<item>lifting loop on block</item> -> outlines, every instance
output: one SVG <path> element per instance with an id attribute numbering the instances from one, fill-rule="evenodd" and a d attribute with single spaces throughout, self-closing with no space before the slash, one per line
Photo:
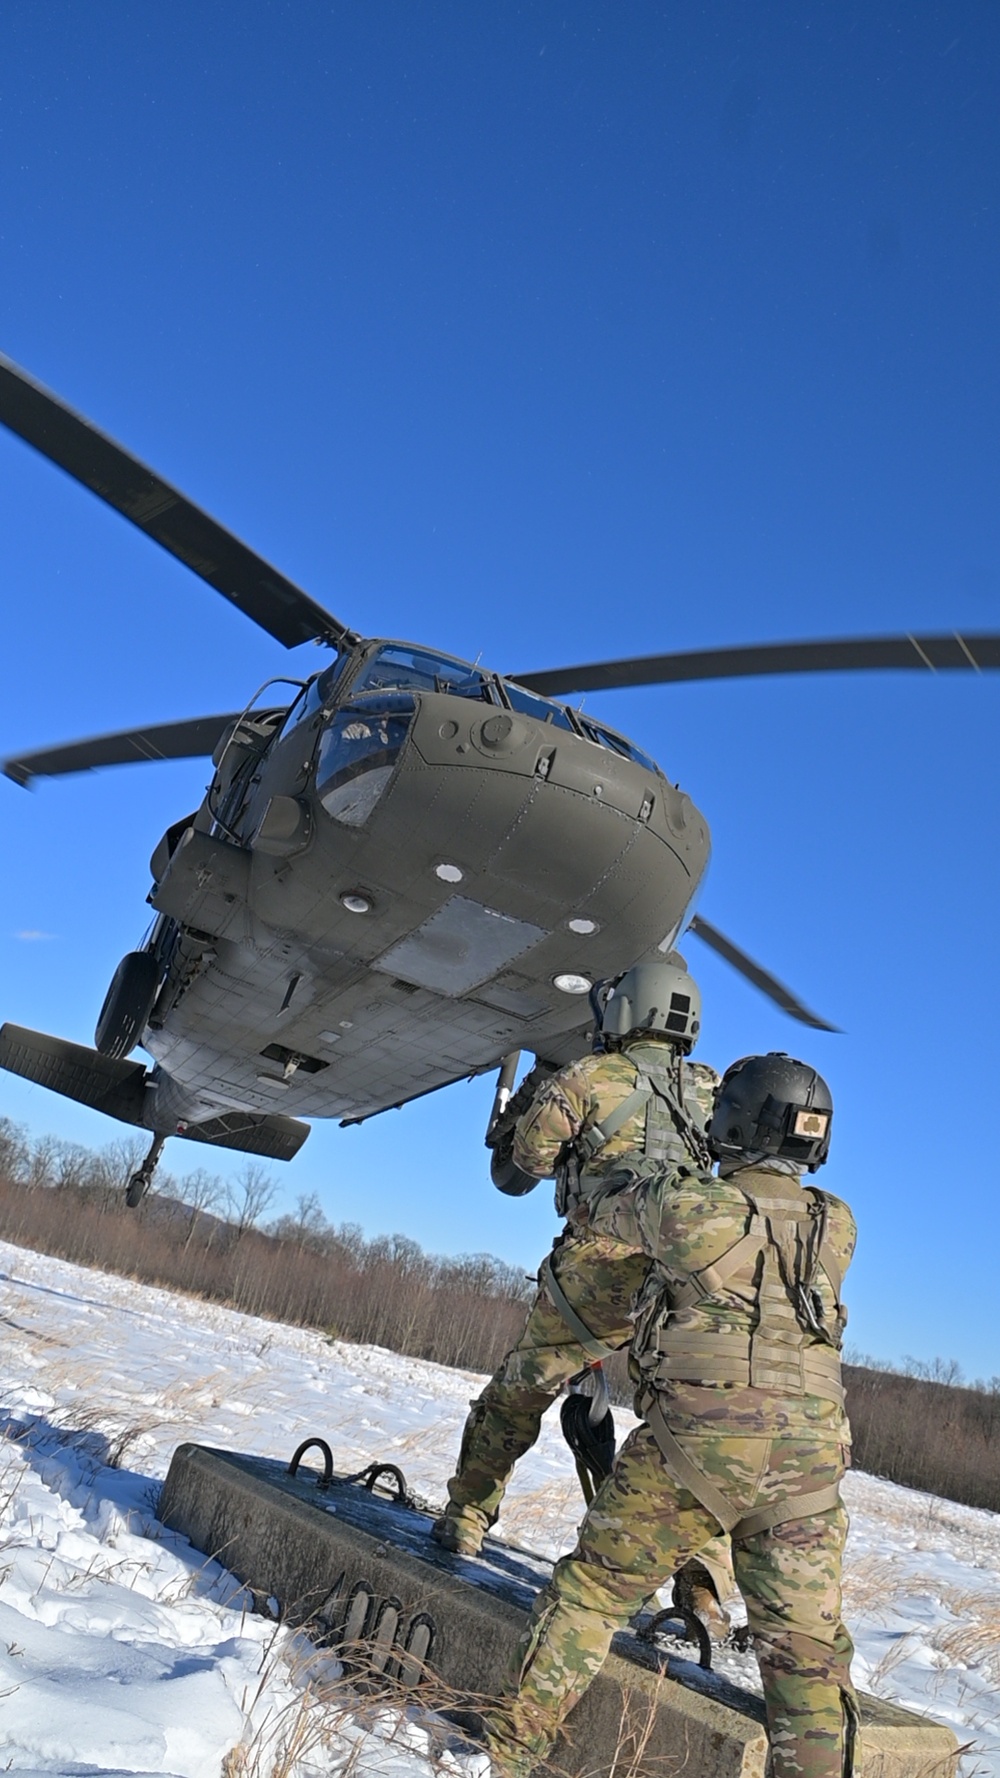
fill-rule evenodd
<path id="1" fill-rule="evenodd" d="M 356 1476 L 347 1479 L 354 1481 L 361 1481 L 368 1492 L 374 1493 L 381 1477 L 388 1476 L 395 1485 L 395 1503 L 406 1506 L 411 1503 L 404 1475 L 400 1468 L 394 1464 L 374 1462 Z"/>
<path id="2" fill-rule="evenodd" d="M 428 1662 L 436 1634 L 435 1621 L 428 1611 L 423 1610 L 416 1613 L 411 1620 L 401 1647 L 397 1651 L 394 1667 L 391 1671 L 401 1685 L 409 1689 L 417 1688 L 428 1676 Z"/>
<path id="3" fill-rule="evenodd" d="M 300 1462 L 305 1453 L 314 1447 L 322 1452 L 324 1468 L 323 1475 L 317 1479 L 317 1486 L 321 1489 L 329 1488 L 333 1480 L 333 1460 L 331 1448 L 323 1438 L 315 1437 L 306 1439 L 297 1447 L 288 1466 L 287 1473 L 291 1478 L 296 1475 Z"/>
<path id="4" fill-rule="evenodd" d="M 706 1627 L 696 1615 L 674 1606 L 661 1609 L 647 1622 L 641 1625 L 636 1632 L 638 1638 L 645 1642 L 654 1642 L 657 1634 L 667 1623 L 681 1621 L 685 1629 L 685 1640 L 694 1641 L 698 1644 L 700 1668 L 711 1671 L 711 1641 Z"/>

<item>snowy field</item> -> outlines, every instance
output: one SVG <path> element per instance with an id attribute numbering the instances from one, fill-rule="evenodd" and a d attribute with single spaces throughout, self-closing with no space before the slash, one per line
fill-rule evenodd
<path id="1" fill-rule="evenodd" d="M 303 1778 L 345 1772 L 360 1778 L 428 1778 L 426 1735 L 414 1713 L 401 1717 L 351 1700 L 331 1658 L 250 1611 L 238 1583 L 156 1522 L 154 1504 L 174 1446 L 186 1438 L 286 1458 L 305 1434 L 325 1436 L 343 1473 L 381 1456 L 401 1464 L 413 1489 L 440 1500 L 477 1377 L 230 1312 L 0 1243 L 3 1443 L 0 1466 L 0 1772 L 102 1778 L 171 1773 L 176 1778 Z M 853 1520 L 846 1579 L 847 1617 L 858 1646 L 856 1677 L 861 1686 L 947 1721 L 970 1747 L 964 1772 L 1000 1775 L 1000 1516 L 958 1506 L 857 1474 L 846 1485 Z M 553 1414 L 537 1447 L 519 1467 L 499 1532 L 549 1556 L 569 1546 L 581 1509 L 578 1485 Z"/>

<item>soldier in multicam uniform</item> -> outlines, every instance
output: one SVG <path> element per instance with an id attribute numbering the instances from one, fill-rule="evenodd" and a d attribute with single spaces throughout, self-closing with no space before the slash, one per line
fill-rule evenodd
<path id="1" fill-rule="evenodd" d="M 521 1778 L 550 1750 L 561 1722 L 600 1669 L 612 1638 L 676 1566 L 723 1528 L 731 1534 L 737 1580 L 746 1602 L 763 1684 L 774 1778 L 842 1778 L 851 1768 L 856 1708 L 850 1677 L 851 1642 L 841 1619 L 840 1571 L 848 1519 L 838 1493 L 850 1446 L 838 1357 L 845 1320 L 840 1288 L 855 1245 L 855 1223 L 846 1204 L 798 1179 L 827 1159 L 833 1105 L 826 1084 L 811 1067 L 775 1053 L 734 1063 L 722 1080 L 707 1136 L 720 1162 L 718 1178 L 688 1165 L 645 1164 L 624 1170 L 582 1208 L 593 1236 L 639 1245 L 652 1259 L 630 1358 L 643 1423 L 631 1434 L 585 1517 L 575 1552 L 559 1561 L 522 1635 L 510 1695 L 486 1715 L 486 1737 L 495 1774 Z"/>
<path id="2" fill-rule="evenodd" d="M 642 1161 L 711 1163 L 703 1135 L 719 1076 L 709 1066 L 685 1061 L 699 1033 L 701 995 L 679 955 L 633 968 L 618 983 L 604 1004 L 601 1035 L 605 1049 L 548 1076 L 529 1078 L 509 1106 L 505 1127 L 514 1142 L 495 1141 L 491 1171 L 498 1188 L 514 1196 L 535 1188 L 541 1177 L 557 1176 L 556 1212 L 571 1218 L 617 1167 Z M 638 1242 L 613 1232 L 576 1228 L 570 1224 L 540 1268 L 538 1292 L 519 1340 L 473 1405 L 463 1433 L 457 1472 L 448 1484 L 449 1504 L 431 1533 L 443 1547 L 459 1554 L 476 1555 L 497 1515 L 512 1468 L 537 1439 L 543 1414 L 570 1378 L 629 1342 L 634 1331 L 631 1313 L 650 1266 Z M 714 1634 L 724 1634 L 729 1625 L 722 1603 L 734 1587 L 727 1540 L 719 1539 L 674 1583 L 676 1600 L 700 1615 Z"/>

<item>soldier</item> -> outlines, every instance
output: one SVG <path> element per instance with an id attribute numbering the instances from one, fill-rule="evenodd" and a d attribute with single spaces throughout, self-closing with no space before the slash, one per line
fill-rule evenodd
<path id="1" fill-rule="evenodd" d="M 681 957 L 673 953 L 667 960 L 637 966 L 625 974 L 605 1002 L 600 1026 L 604 1049 L 541 1080 L 531 1076 L 512 1101 L 506 1122 L 514 1141 L 495 1145 L 491 1167 L 494 1184 L 511 1195 L 523 1195 L 547 1175 L 557 1175 L 556 1210 L 568 1217 L 625 1162 L 711 1162 L 703 1134 L 718 1077 L 708 1066 L 684 1062 L 698 1036 L 701 1012 L 700 994 Z M 634 1240 L 570 1225 L 558 1239 L 539 1271 L 539 1289 L 520 1339 L 472 1407 L 463 1435 L 457 1472 L 448 1484 L 449 1504 L 431 1533 L 444 1548 L 459 1554 L 476 1555 L 497 1515 L 513 1465 L 537 1440 L 543 1415 L 567 1381 L 588 1365 L 625 1346 L 632 1335 L 631 1309 L 649 1270 L 649 1259 Z M 724 1634 L 729 1624 L 721 1602 L 733 1588 L 728 1546 L 722 1538 L 679 1581 L 677 1601 L 698 1612 L 714 1634 Z"/>
<path id="2" fill-rule="evenodd" d="M 848 1519 L 838 1494 L 850 1444 L 838 1358 L 844 1324 L 840 1287 L 855 1244 L 855 1221 L 845 1203 L 799 1181 L 827 1160 L 833 1108 L 828 1086 L 813 1068 L 776 1053 L 736 1062 L 723 1077 L 707 1136 L 720 1165 L 718 1178 L 689 1165 L 646 1163 L 623 1171 L 582 1207 L 591 1235 L 642 1247 L 653 1261 L 642 1297 L 630 1362 L 644 1423 L 631 1434 L 583 1521 L 576 1550 L 558 1562 L 522 1636 L 510 1696 L 486 1714 L 486 1737 L 495 1774 L 521 1778 L 550 1750 L 562 1720 L 599 1671 L 612 1638 L 675 1567 L 723 1528 L 731 1534 L 737 1582 L 746 1602 L 763 1684 L 774 1778 L 841 1778 L 850 1771 L 856 1712 L 850 1677 L 851 1641 L 841 1620 L 840 1571 Z"/>

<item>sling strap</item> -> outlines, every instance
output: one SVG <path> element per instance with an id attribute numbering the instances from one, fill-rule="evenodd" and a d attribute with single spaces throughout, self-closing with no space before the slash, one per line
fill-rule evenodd
<path id="1" fill-rule="evenodd" d="M 638 1085 L 601 1121 L 593 1124 L 578 1135 L 574 1145 L 587 1162 L 594 1157 L 632 1116 L 648 1103 L 653 1093 L 653 1088 L 647 1077 L 638 1072 Z"/>
<path id="2" fill-rule="evenodd" d="M 539 1283 L 547 1292 L 554 1306 L 577 1341 L 590 1358 L 597 1360 L 610 1356 L 618 1348 L 597 1339 L 570 1303 L 555 1277 L 549 1256 L 543 1263 L 539 1273 Z"/>
<path id="3" fill-rule="evenodd" d="M 677 1483 L 691 1494 L 719 1523 L 736 1543 L 786 1523 L 833 1509 L 840 1501 L 839 1480 L 820 1489 L 798 1495 L 745 1515 L 731 1505 L 714 1483 L 686 1453 L 675 1436 L 670 1430 L 655 1398 L 649 1396 L 644 1403 L 645 1416 L 669 1471 Z"/>
<path id="4" fill-rule="evenodd" d="M 672 1308 L 683 1309 L 691 1307 L 703 1299 L 717 1294 L 746 1261 L 755 1256 L 766 1239 L 766 1228 L 762 1218 L 755 1216 L 751 1219 L 750 1231 L 746 1233 L 711 1265 L 686 1275 L 683 1283 L 671 1284 L 670 1292 Z"/>

